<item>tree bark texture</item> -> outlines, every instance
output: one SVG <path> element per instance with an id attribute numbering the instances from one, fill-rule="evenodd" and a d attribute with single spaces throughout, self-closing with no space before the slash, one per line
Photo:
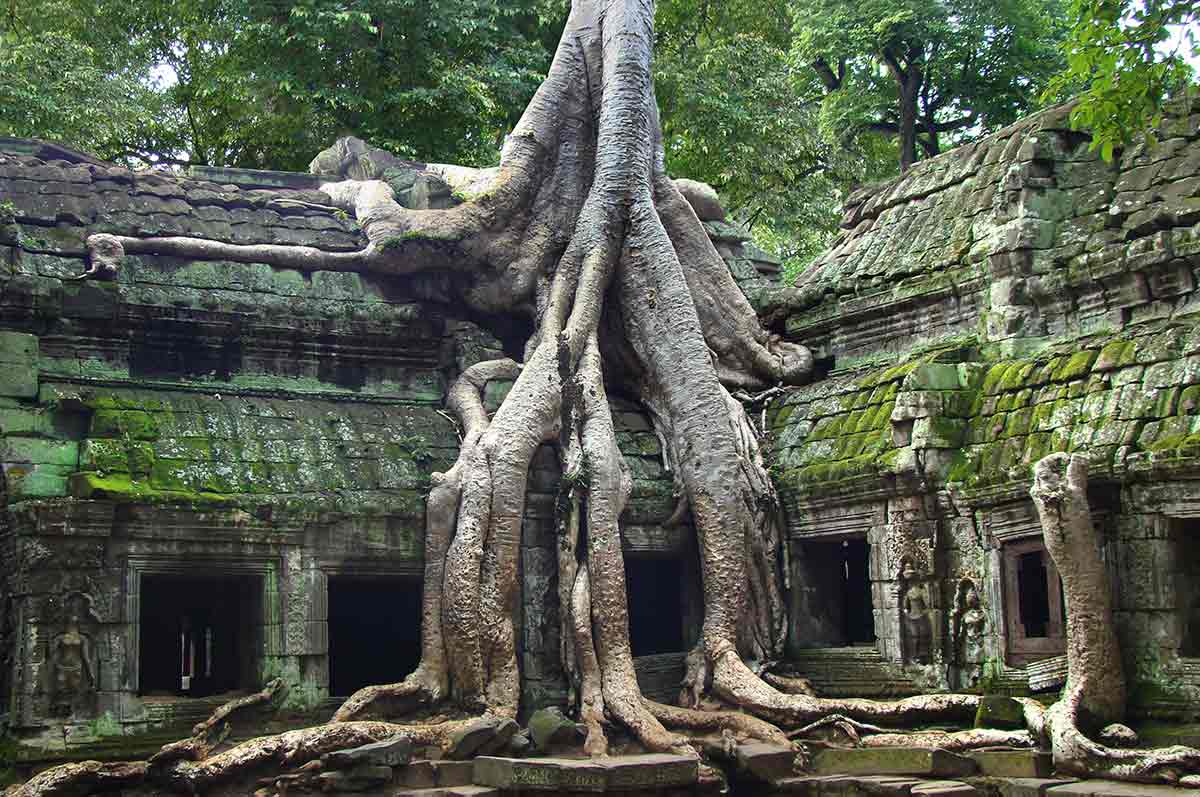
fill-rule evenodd
<path id="1" fill-rule="evenodd" d="M 1102 776 L 1120 780 L 1175 783 L 1183 776 L 1200 771 L 1200 750 L 1179 746 L 1150 750 L 1111 748 L 1092 740 L 1105 725 L 1122 720 L 1125 712 L 1126 688 L 1120 646 L 1114 621 L 1112 592 L 1103 561 L 1101 533 L 1092 522 L 1087 495 L 1088 471 L 1086 458 L 1057 452 L 1037 462 L 1030 494 L 1038 511 L 1047 550 L 1061 577 L 1066 601 L 1068 677 L 1062 696 L 1047 712 L 1043 731 L 1049 738 L 1057 771 L 1065 773 Z"/>

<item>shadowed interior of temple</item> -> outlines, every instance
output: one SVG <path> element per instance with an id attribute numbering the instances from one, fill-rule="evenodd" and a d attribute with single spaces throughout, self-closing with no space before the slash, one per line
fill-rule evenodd
<path id="1" fill-rule="evenodd" d="M 684 588 L 682 564 L 678 558 L 664 557 L 627 556 L 625 562 L 631 648 L 634 657 L 679 651 L 684 650 L 682 604 Z"/>
<path id="2" fill-rule="evenodd" d="M 328 581 L 329 671 L 331 696 L 346 696 L 367 685 L 396 682 L 416 668 L 420 657 L 421 580 L 414 578 L 375 578 L 331 577 Z"/>
<path id="3" fill-rule="evenodd" d="M 869 548 L 865 538 L 850 538 L 841 540 L 804 542 L 799 546 L 807 578 L 800 590 L 809 600 L 805 601 L 805 619 L 810 628 L 808 633 L 801 635 L 806 647 L 835 647 L 871 644 L 876 640 L 869 569 Z"/>
<path id="4" fill-rule="evenodd" d="M 140 695 L 201 697 L 254 687 L 257 680 L 257 635 L 261 627 L 261 577 L 224 577 L 198 578 L 169 575 L 145 575 L 141 583 L 140 663 Z"/>
<path id="5" fill-rule="evenodd" d="M 1175 550 L 1176 586 L 1181 617 L 1180 655 L 1185 657 L 1200 658 L 1200 519 L 1189 518 L 1176 522 L 1172 533 Z"/>

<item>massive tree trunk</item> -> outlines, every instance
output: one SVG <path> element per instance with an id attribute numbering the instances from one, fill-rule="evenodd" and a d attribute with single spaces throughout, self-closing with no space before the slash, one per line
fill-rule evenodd
<path id="1" fill-rule="evenodd" d="M 1179 746 L 1153 750 L 1111 748 L 1092 740 L 1105 726 L 1124 719 L 1126 690 L 1120 646 L 1114 622 L 1112 592 L 1103 560 L 1101 532 L 1093 525 L 1087 497 L 1087 461 L 1083 456 L 1055 453 L 1036 463 L 1030 492 L 1040 517 L 1047 549 L 1061 577 L 1067 610 L 1068 681 L 1061 698 L 1047 711 L 1044 730 L 1049 736 L 1056 769 L 1064 773 L 1104 776 L 1121 780 L 1172 783 L 1200 769 L 1200 750 Z"/>

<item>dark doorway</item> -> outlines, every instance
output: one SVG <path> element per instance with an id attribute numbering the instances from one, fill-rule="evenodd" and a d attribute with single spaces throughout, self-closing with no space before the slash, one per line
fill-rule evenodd
<path id="1" fill-rule="evenodd" d="M 1061 581 L 1041 539 L 1006 544 L 1003 549 L 1003 558 L 1005 593 L 1005 610 L 1009 640 L 1009 661 L 1016 666 L 1065 652 L 1065 615 Z"/>
<path id="2" fill-rule="evenodd" d="M 636 556 L 625 555 L 626 584 L 631 651 L 634 657 L 683 651 L 683 602 L 686 591 L 684 583 L 684 569 L 679 558 Z"/>
<path id="3" fill-rule="evenodd" d="M 421 582 L 416 578 L 363 578 L 334 576 L 328 579 L 328 627 L 330 692 L 332 696 L 346 697 L 364 686 L 399 682 L 418 665 L 420 656 Z"/>
<path id="4" fill-rule="evenodd" d="M 793 589 L 792 646 L 796 648 L 837 647 L 874 644 L 876 638 L 872 592 L 869 570 L 869 545 L 863 537 L 834 541 L 816 541 L 799 543 L 795 548 Z"/>
<path id="5" fill-rule="evenodd" d="M 1180 656 L 1200 659 L 1200 519 L 1177 520 L 1173 529 L 1176 599 L 1181 615 Z"/>
<path id="6" fill-rule="evenodd" d="M 224 693 L 253 687 L 257 679 L 258 649 L 261 627 L 261 578 L 256 576 L 235 576 L 202 578 L 168 575 L 146 575 L 141 578 L 139 648 L 139 694 L 200 697 Z"/>

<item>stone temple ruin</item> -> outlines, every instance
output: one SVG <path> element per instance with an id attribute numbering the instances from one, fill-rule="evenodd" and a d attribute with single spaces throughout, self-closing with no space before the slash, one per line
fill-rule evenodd
<path id="1" fill-rule="evenodd" d="M 364 245 L 358 225 L 327 207 L 313 175 L 196 168 L 185 176 L 130 171 L 42 142 L 0 139 L 0 488 L 0 722 L 9 737 L 1 762 L 24 776 L 61 760 L 144 758 L 225 703 L 280 676 L 291 685 L 285 705 L 254 733 L 323 720 L 358 687 L 395 680 L 418 662 L 424 504 L 431 474 L 453 464 L 459 437 L 442 404 L 449 383 L 470 364 L 518 352 L 529 331 L 473 315 L 449 299 L 452 275 L 424 274 L 402 279 L 127 255 L 111 280 L 76 279 L 89 268 L 84 239 L 91 234 L 194 236 L 233 243 L 303 244 L 346 252 Z M 753 402 L 785 511 L 789 623 L 787 657 L 775 670 L 808 679 L 819 695 L 882 697 L 965 690 L 994 695 L 1052 695 L 1065 681 L 1065 602 L 1029 495 L 1030 465 L 1054 450 L 1087 454 L 1092 517 L 1101 528 L 1130 691 L 1130 719 L 1147 743 L 1200 743 L 1200 116 L 1193 107 L 1168 114 L 1156 148 L 1133 148 L 1108 165 L 1054 108 L 850 196 L 839 237 L 798 279 L 800 302 L 778 310 L 779 265 L 713 208 L 697 208 L 715 245 L 768 324 L 814 350 L 818 378 Z M 636 404 L 623 403 L 614 421 L 635 485 L 622 527 L 634 656 L 644 694 L 674 703 L 703 614 L 694 533 L 679 517 L 656 434 Z M 566 702 L 559 653 L 553 507 L 559 463 L 548 448 L 535 458 L 521 540 L 520 652 L 523 717 Z M 1069 783 L 962 785 L 982 773 L 1047 779 L 1047 761 L 1031 753 L 1011 773 L 918 764 L 906 769 L 885 758 L 817 764 L 817 774 L 955 776 L 959 786 L 891 791 L 791 777 L 780 794 L 1140 794 L 1079 789 Z M 443 208 L 458 201 L 444 182 L 415 165 L 388 180 L 407 207 Z M 468 790 L 583 783 L 511 770 Z M 486 397 L 495 408 L 508 385 L 491 382 Z M 656 782 L 688 792 L 686 774 Z M 737 793 L 767 794 L 762 782 Z"/>

